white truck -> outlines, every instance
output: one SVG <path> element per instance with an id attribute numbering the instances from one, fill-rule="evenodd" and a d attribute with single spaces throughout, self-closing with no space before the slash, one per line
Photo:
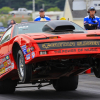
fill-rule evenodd
<path id="1" fill-rule="evenodd" d="M 25 8 L 18 8 L 18 11 L 10 11 L 9 14 L 14 15 L 28 15 L 32 14 L 32 10 L 28 10 Z"/>

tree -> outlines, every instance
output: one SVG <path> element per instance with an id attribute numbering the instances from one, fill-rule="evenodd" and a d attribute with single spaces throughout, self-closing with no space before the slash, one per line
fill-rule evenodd
<path id="1" fill-rule="evenodd" d="M 27 9 L 32 9 L 32 1 L 27 1 L 25 4 Z"/>
<path id="2" fill-rule="evenodd" d="M 1 8 L 5 6 L 9 6 L 7 7 L 14 8 L 16 10 L 21 7 L 28 8 L 26 9 L 31 9 L 32 11 L 32 0 L 0 0 L 0 8 Z M 45 6 L 45 10 L 48 10 L 46 9 L 57 7 L 61 9 L 59 10 L 63 10 L 64 8 L 65 0 L 35 0 L 36 10 L 37 11 L 42 8 L 42 4 L 46 5 Z"/>
<path id="3" fill-rule="evenodd" d="M 55 8 L 50 8 L 46 10 L 48 11 L 62 11 L 57 7 L 53 7 Z"/>
<path id="4" fill-rule="evenodd" d="M 0 13 L 3 14 L 8 14 L 10 10 L 11 11 L 14 10 L 9 7 L 4 7 L 0 9 Z"/>

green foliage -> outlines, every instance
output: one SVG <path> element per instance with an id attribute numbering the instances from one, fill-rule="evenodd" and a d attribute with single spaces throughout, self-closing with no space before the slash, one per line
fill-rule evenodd
<path id="1" fill-rule="evenodd" d="M 0 14 L 8 14 L 9 12 L 10 11 L 14 10 L 9 7 L 2 7 L 0 10 Z"/>
<path id="2" fill-rule="evenodd" d="M 7 27 L 7 24 L 8 20 L 15 20 L 16 23 L 20 23 L 23 18 L 22 17 L 16 17 L 18 16 L 14 17 L 12 15 L 4 14 L 0 14 L 0 22 L 2 22 L 4 27 Z M 24 19 L 28 20 L 29 21 L 33 21 L 32 16 L 32 15 L 28 17 L 24 17 Z"/>
<path id="3" fill-rule="evenodd" d="M 5 28 L 6 26 L 7 28 L 7 22 L 10 17 L 11 19 L 11 15 L 4 14 L 0 14 L 0 22 L 2 22 Z"/>
<path id="4" fill-rule="evenodd" d="M 29 1 L 25 3 L 27 6 L 28 6 L 32 5 L 32 1 Z"/>
<path id="5" fill-rule="evenodd" d="M 30 6 L 32 9 L 32 1 L 27 1 L 25 4 L 27 9 L 30 9 Z"/>
<path id="6" fill-rule="evenodd" d="M 57 7 L 53 7 L 55 8 L 50 8 L 46 10 L 48 11 L 62 11 Z"/>
<path id="7" fill-rule="evenodd" d="M 23 7 L 29 9 L 33 10 L 31 9 L 33 8 L 32 5 L 32 0 L 0 0 L 0 8 L 4 7 L 5 6 L 9 6 L 7 7 L 14 8 L 16 10 L 19 8 Z M 42 8 L 42 4 L 46 5 L 45 6 L 45 11 L 50 8 L 57 7 L 61 9 L 59 10 L 63 10 L 64 8 L 65 0 L 35 0 L 35 7 L 36 11 L 37 11 Z"/>

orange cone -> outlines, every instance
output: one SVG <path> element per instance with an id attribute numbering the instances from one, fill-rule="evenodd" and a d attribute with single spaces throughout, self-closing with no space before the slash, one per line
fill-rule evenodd
<path id="1" fill-rule="evenodd" d="M 24 15 L 22 15 L 22 18 L 24 18 Z"/>
<path id="2" fill-rule="evenodd" d="M 15 14 L 14 17 L 16 17 Z"/>
<path id="3" fill-rule="evenodd" d="M 91 69 L 89 69 L 84 73 L 89 74 L 91 73 Z"/>

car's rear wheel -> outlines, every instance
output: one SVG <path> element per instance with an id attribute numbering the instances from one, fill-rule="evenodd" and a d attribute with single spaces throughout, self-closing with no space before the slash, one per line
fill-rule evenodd
<path id="1" fill-rule="evenodd" d="M 93 69 L 94 73 L 97 78 L 100 78 L 100 59 L 97 59 L 96 62 L 95 68 L 94 66 Z"/>
<path id="2" fill-rule="evenodd" d="M 59 79 L 53 80 L 53 87 L 54 87 L 56 91 L 67 91 L 76 90 L 78 85 L 78 76 L 71 76 L 69 77 L 62 77 Z"/>
<path id="3" fill-rule="evenodd" d="M 32 75 L 32 68 L 31 64 L 25 64 L 25 61 L 24 56 L 21 50 L 19 50 L 17 54 L 17 60 L 18 74 L 21 82 L 26 83 L 30 82 Z"/>
<path id="4" fill-rule="evenodd" d="M 5 81 L 0 81 L 0 93 L 3 94 L 10 94 L 15 92 L 15 88 L 17 84 L 17 81 L 9 80 L 3 80 Z"/>

